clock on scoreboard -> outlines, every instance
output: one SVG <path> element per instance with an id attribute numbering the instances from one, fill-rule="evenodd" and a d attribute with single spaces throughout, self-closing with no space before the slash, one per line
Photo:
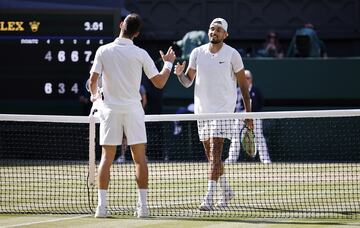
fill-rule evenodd
<path id="1" fill-rule="evenodd" d="M 85 82 L 89 75 L 89 71 L 97 49 L 101 45 L 113 41 L 116 34 L 119 20 L 116 11 L 112 10 L 17 10 L 2 10 L 0 12 L 0 78 L 2 86 L 0 90 L 0 100 L 40 100 L 78 99 L 84 89 Z"/>

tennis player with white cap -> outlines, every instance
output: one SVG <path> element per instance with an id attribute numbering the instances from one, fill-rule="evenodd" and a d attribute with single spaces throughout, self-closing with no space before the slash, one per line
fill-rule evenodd
<path id="1" fill-rule="evenodd" d="M 210 24 L 208 34 L 210 42 L 194 49 L 190 55 L 189 64 L 185 73 L 184 72 L 186 62 L 176 64 L 174 71 L 182 85 L 189 88 L 195 79 L 194 103 L 195 107 L 194 114 L 209 113 L 233 113 L 235 109 L 237 95 L 236 90 L 236 83 L 239 83 L 244 101 L 245 110 L 250 112 L 250 98 L 246 81 L 242 59 L 238 51 L 223 42 L 228 36 L 228 24 L 226 20 L 222 18 L 215 18 Z M 225 176 L 224 167 L 221 157 L 225 138 L 231 139 L 236 124 L 232 123 L 232 120 L 198 120 L 198 130 L 200 141 L 202 141 L 209 164 L 208 181 L 208 189 L 203 201 L 200 206 L 199 210 L 213 210 L 215 206 L 213 202 L 217 182 L 220 182 L 221 194 L 217 207 L 227 207 L 229 202 L 235 195 L 228 182 Z M 246 120 L 246 124 L 249 128 L 253 128 L 253 124 L 252 120 Z"/>

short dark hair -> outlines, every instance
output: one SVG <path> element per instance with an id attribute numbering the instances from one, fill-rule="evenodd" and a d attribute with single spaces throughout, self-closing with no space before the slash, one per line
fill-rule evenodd
<path id="1" fill-rule="evenodd" d="M 123 34 L 130 38 L 134 36 L 135 34 L 135 33 L 139 32 L 142 25 L 142 21 L 140 16 L 138 14 L 132 13 L 125 18 L 123 26 Z"/>

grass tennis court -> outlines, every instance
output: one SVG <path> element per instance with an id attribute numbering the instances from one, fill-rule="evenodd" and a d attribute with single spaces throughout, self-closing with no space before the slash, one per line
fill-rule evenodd
<path id="1" fill-rule="evenodd" d="M 193 227 L 201 227 L 205 228 L 220 227 L 224 228 L 237 227 L 257 228 L 294 227 L 318 228 L 333 227 L 360 227 L 360 220 L 345 220 L 341 219 L 337 220 L 318 220 L 310 219 L 306 220 L 302 219 L 293 220 L 283 219 L 237 219 L 221 218 L 213 219 L 209 218 L 205 219 L 191 219 L 187 218 L 183 219 L 177 218 L 152 217 L 147 219 L 137 219 L 132 217 L 116 216 L 104 219 L 96 219 L 91 215 L 10 215 L 0 215 L 0 227 L 35 227 L 44 228 L 59 227 L 63 228 L 68 227 L 127 227 L 131 228 L 140 227 L 153 228 L 182 227 L 186 228 Z"/>
<path id="2" fill-rule="evenodd" d="M 151 216 L 156 217 L 149 220 L 149 225 L 154 221 L 168 222 L 172 223 L 174 218 L 184 217 L 199 222 L 203 220 L 244 220 L 260 218 L 281 220 L 288 219 L 306 219 L 310 221 L 335 218 L 340 219 L 340 223 L 350 218 L 352 223 L 360 218 L 359 190 L 360 170 L 360 164 L 328 163 L 321 164 L 289 163 L 275 163 L 271 164 L 251 163 L 239 163 L 226 165 L 227 176 L 236 194 L 228 208 L 205 212 L 198 211 L 198 207 L 206 190 L 207 176 L 207 163 L 201 162 L 149 162 L 150 175 L 149 186 L 149 204 Z M 77 218 L 73 221 L 90 221 L 96 225 L 97 220 L 93 220 L 91 215 L 97 203 L 96 187 L 87 188 L 87 163 L 62 165 L 60 161 L 44 161 L 26 165 L 16 164 L 1 164 L 0 170 L 1 178 L 1 185 L 0 196 L 1 200 L 0 213 L 32 213 L 34 217 L 39 218 L 39 214 L 55 213 L 59 214 L 72 213 L 64 218 L 70 218 L 80 214 L 85 214 L 83 218 Z M 126 164 L 115 164 L 112 169 L 112 179 L 109 191 L 109 205 L 110 215 L 120 218 L 132 218 L 136 200 L 136 187 L 134 179 L 134 168 L 132 163 Z M 1 215 L 2 221 L 11 220 L 14 216 Z M 44 215 L 44 218 L 57 218 L 57 216 Z M 133 220 L 122 219 L 118 221 L 128 222 Z M 180 220 L 185 224 L 192 221 Z M 33 217 L 25 216 L 25 220 Z"/>

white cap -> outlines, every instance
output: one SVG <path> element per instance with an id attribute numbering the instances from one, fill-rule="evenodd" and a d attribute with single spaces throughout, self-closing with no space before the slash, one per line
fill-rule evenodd
<path id="1" fill-rule="evenodd" d="M 215 25 L 222 27 L 225 31 L 227 31 L 228 25 L 228 24 L 225 19 L 221 18 L 216 18 L 211 22 L 210 26 Z"/>

